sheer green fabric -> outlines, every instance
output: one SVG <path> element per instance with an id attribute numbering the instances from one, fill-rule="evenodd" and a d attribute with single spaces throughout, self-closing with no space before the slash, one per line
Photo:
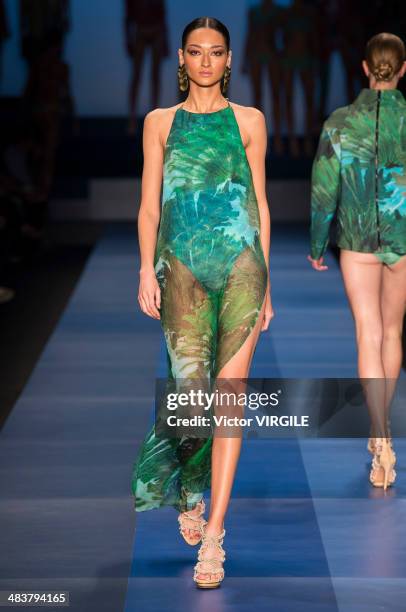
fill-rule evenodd
<path id="1" fill-rule="evenodd" d="M 233 109 L 229 106 L 215 113 L 191 113 L 179 107 L 176 111 L 165 150 L 162 211 L 155 256 L 155 271 L 161 291 L 161 322 L 165 336 L 169 379 L 214 379 L 243 344 L 255 326 L 266 294 L 267 270 L 259 235 L 260 225 L 259 212 L 250 169 Z M 137 512 L 169 504 L 181 511 L 194 507 L 211 483 L 211 458 L 212 438 L 182 438 L 158 439 L 154 425 L 147 434 L 134 464 L 132 490 Z"/>

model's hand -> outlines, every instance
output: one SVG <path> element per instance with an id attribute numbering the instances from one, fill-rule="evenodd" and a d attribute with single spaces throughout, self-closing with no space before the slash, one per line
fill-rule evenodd
<path id="1" fill-rule="evenodd" d="M 146 314 L 153 318 L 160 319 L 160 314 L 158 310 L 160 307 L 161 294 L 159 285 L 156 278 L 154 269 L 145 271 L 140 269 L 140 280 L 138 298 L 141 310 Z"/>
<path id="2" fill-rule="evenodd" d="M 263 317 L 263 321 L 261 329 L 261 331 L 264 331 L 268 329 L 270 321 L 274 316 L 274 312 L 272 306 L 270 291 L 268 289 L 267 295 L 264 313 Z"/>
<path id="3" fill-rule="evenodd" d="M 318 259 L 312 259 L 310 255 L 308 255 L 307 258 L 308 260 L 311 264 L 313 268 L 314 269 L 318 271 L 323 271 L 328 269 L 328 266 L 324 265 L 323 264 L 323 256 Z"/>

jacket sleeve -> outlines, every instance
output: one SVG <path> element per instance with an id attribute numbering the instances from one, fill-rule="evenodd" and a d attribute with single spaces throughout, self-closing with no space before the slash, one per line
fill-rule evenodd
<path id="1" fill-rule="evenodd" d="M 330 127 L 327 120 L 323 127 L 312 168 L 311 183 L 311 257 L 318 260 L 326 251 L 329 240 L 329 234 L 330 226 L 338 205 L 340 186 L 340 162 L 341 152 L 339 132 L 336 128 Z"/>

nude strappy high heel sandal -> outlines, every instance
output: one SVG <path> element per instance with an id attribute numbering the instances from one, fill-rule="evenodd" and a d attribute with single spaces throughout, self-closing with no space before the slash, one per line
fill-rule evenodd
<path id="1" fill-rule="evenodd" d="M 225 552 L 222 546 L 225 534 L 225 529 L 223 529 L 219 535 L 208 535 L 204 532 L 207 524 L 201 526 L 202 534 L 202 543 L 198 553 L 198 562 L 194 568 L 194 574 L 193 578 L 199 588 L 215 588 L 219 587 L 221 582 L 224 578 L 224 570 L 222 566 L 225 560 Z M 209 547 L 213 547 L 220 551 L 220 557 L 203 558 L 203 553 L 207 551 Z M 220 579 L 215 581 L 206 580 L 199 578 L 197 578 L 198 574 L 220 574 Z"/>
<path id="2" fill-rule="evenodd" d="M 202 516 L 205 511 L 205 504 L 203 499 L 196 504 L 196 506 L 199 510 L 199 514 L 193 516 L 188 511 L 181 513 L 178 517 L 179 529 L 181 534 L 186 542 L 190 545 L 195 545 L 199 543 L 202 539 L 202 535 L 201 526 L 207 522 Z M 199 537 L 194 539 L 184 530 L 192 530 L 198 532 Z M 196 522 L 196 526 L 188 527 L 185 520 Z"/>
<path id="3" fill-rule="evenodd" d="M 388 439 L 384 449 L 384 438 L 375 438 L 375 453 L 372 460 L 372 464 L 370 474 L 370 482 L 376 487 L 383 487 L 385 491 L 386 488 L 394 483 L 396 478 L 396 474 L 394 467 L 396 460 L 397 459 Z M 378 475 L 383 468 L 384 476 L 383 480 Z"/>
<path id="4" fill-rule="evenodd" d="M 367 446 L 367 450 L 373 455 L 375 454 L 375 438 L 369 437 Z"/>
<path id="5" fill-rule="evenodd" d="M 375 442 L 376 438 L 369 437 L 368 441 L 367 450 L 374 456 L 376 452 L 375 447 Z M 396 453 L 393 448 L 392 439 L 392 437 L 388 437 L 387 439 L 389 443 L 392 450 L 395 461 L 396 461 Z"/>
<path id="6" fill-rule="evenodd" d="M 367 449 L 373 456 L 375 453 L 375 442 L 376 438 L 375 438 L 370 435 L 369 439 L 368 440 Z M 387 440 L 388 440 L 396 459 L 396 455 L 394 451 L 393 450 L 392 440 L 390 426 L 388 420 L 387 427 L 388 435 Z M 372 433 L 372 431 L 369 432 Z"/>

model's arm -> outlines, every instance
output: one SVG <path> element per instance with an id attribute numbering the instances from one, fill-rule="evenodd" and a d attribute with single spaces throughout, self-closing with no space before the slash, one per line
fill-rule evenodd
<path id="1" fill-rule="evenodd" d="M 320 138 L 318 147 L 312 168 L 311 187 L 311 254 L 310 259 L 316 262 L 322 258 L 327 248 L 331 223 L 337 208 L 340 184 L 340 138 L 337 130 L 333 128 L 328 128 L 325 122 Z"/>
<path id="2" fill-rule="evenodd" d="M 266 192 L 266 176 L 265 161 L 267 145 L 267 130 L 265 116 L 259 109 L 250 108 L 249 127 L 249 140 L 245 150 L 250 165 L 256 197 L 257 199 L 260 218 L 260 239 L 268 272 L 267 295 L 267 304 L 265 316 L 267 323 L 262 329 L 266 329 L 273 314 L 271 303 L 270 286 L 269 260 L 271 225 L 269 207 Z"/>
<path id="3" fill-rule="evenodd" d="M 159 319 L 160 315 L 158 309 L 160 305 L 160 291 L 154 268 L 154 257 L 160 217 L 160 198 L 163 170 L 163 149 L 159 129 L 162 112 L 158 109 L 147 114 L 144 120 L 143 137 L 143 153 L 144 157 L 141 190 L 141 200 L 138 218 L 138 235 L 141 259 L 139 292 L 138 299 L 142 311 L 152 317 Z"/>

